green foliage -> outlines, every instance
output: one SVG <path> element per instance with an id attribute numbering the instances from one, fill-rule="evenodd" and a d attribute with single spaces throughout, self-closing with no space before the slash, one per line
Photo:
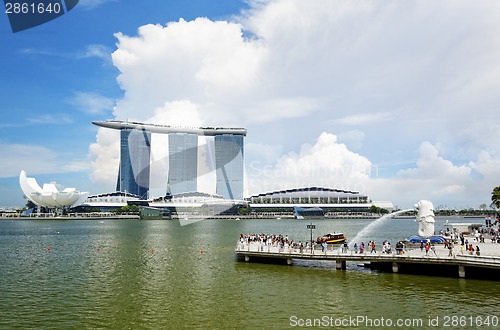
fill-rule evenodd
<path id="1" fill-rule="evenodd" d="M 239 209 L 238 213 L 242 215 L 245 215 L 250 214 L 251 210 L 251 208 L 250 207 L 244 208 L 246 207 L 243 207 Z"/>
<path id="2" fill-rule="evenodd" d="M 120 212 L 124 213 L 129 212 L 130 212 L 130 207 L 131 206 L 127 205 L 125 206 L 121 208 L 120 207 Z"/>
<path id="3" fill-rule="evenodd" d="M 390 212 L 386 209 L 378 207 L 374 205 L 373 205 L 369 208 L 369 212 L 377 214 L 386 214 Z"/>
<path id="4" fill-rule="evenodd" d="M 491 199 L 492 201 L 492 206 L 493 204 L 496 208 L 500 208 L 500 186 L 493 188 Z"/>

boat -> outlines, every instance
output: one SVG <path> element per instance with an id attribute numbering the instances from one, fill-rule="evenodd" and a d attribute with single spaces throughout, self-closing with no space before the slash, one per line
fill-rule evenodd
<path id="1" fill-rule="evenodd" d="M 346 239 L 343 233 L 330 233 L 328 234 L 327 234 L 322 237 L 318 237 L 317 242 L 319 244 L 323 243 L 332 244 L 341 244 L 345 242 L 347 240 Z"/>

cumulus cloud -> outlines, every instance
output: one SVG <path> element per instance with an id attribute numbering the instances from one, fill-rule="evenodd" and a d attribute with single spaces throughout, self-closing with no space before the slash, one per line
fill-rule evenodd
<path id="1" fill-rule="evenodd" d="M 325 1 L 277 0 L 250 2 L 250 9 L 230 21 L 215 21 L 205 18 L 139 27 L 136 37 L 117 33 L 117 48 L 112 55 L 113 64 L 121 71 L 117 79 L 125 95 L 117 101 L 114 113 L 116 118 L 167 123 L 182 119 L 182 125 L 231 125 L 248 127 L 247 169 L 249 188 L 262 185 L 251 166 L 268 169 L 278 182 L 301 184 L 351 184 L 360 181 L 366 189 L 387 199 L 413 200 L 416 194 L 455 199 L 486 198 L 491 185 L 485 178 L 498 178 L 498 171 L 494 166 L 500 158 L 499 135 L 498 113 L 500 78 L 500 36 L 497 32 L 500 28 L 500 4 L 496 1 L 410 1 L 398 2 L 376 1 Z M 379 178 L 368 175 L 380 163 L 402 164 L 410 162 L 415 165 Z M 97 160 L 100 152 L 107 152 L 106 145 L 101 149 L 94 145 L 93 158 Z M 317 168 L 336 172 L 332 175 L 316 174 Z M 263 146 L 262 158 L 251 149 Z M 164 158 L 160 151 L 153 151 L 155 159 Z M 319 136 L 311 146 L 302 144 Z M 280 179 L 278 173 L 287 173 L 288 179 Z M 409 160 L 418 148 L 419 156 Z M 302 178 L 302 172 L 308 173 L 310 179 Z M 96 160 L 94 173 L 100 165 Z M 349 147 L 337 141 L 336 136 Z"/>
<path id="2" fill-rule="evenodd" d="M 455 180 L 463 180 L 463 178 L 468 178 L 471 172 L 471 169 L 465 165 L 460 166 L 456 166 L 450 161 L 444 159 L 438 155 L 439 153 L 437 147 L 428 142 L 423 142 L 419 149 L 420 155 L 419 159 L 417 161 L 417 166 L 418 167 L 400 171 L 397 175 L 404 179 L 428 179 L 439 180 L 445 178 Z"/>
<path id="3" fill-rule="evenodd" d="M 247 173 L 249 185 L 249 193 L 253 194 L 270 190 L 308 186 L 325 186 L 342 189 L 353 190 L 362 190 L 366 181 L 370 176 L 373 164 L 366 158 L 349 150 L 344 144 L 338 143 L 335 135 L 324 132 L 319 137 L 314 145 L 303 144 L 299 152 L 291 152 L 279 158 L 274 166 L 268 166 L 258 161 L 252 162 L 247 169 Z"/>
<path id="4" fill-rule="evenodd" d="M 90 177 L 93 182 L 99 182 L 103 184 L 106 184 L 111 187 L 116 184 L 120 153 L 120 135 L 119 131 L 109 129 L 99 128 L 97 135 L 97 139 L 96 143 L 91 144 L 89 148 L 92 170 Z"/>

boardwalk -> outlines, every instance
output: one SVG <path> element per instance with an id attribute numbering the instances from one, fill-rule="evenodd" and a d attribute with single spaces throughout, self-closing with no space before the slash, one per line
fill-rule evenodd
<path id="1" fill-rule="evenodd" d="M 390 265 L 390 269 L 394 272 L 399 272 L 402 267 L 406 267 L 412 265 L 429 265 L 436 266 L 441 265 L 455 268 L 454 275 L 461 277 L 466 277 L 467 270 L 487 269 L 500 270 L 500 243 L 473 243 L 474 247 L 479 246 L 481 251 L 481 255 L 471 255 L 466 251 L 462 254 L 460 250 L 460 246 L 454 248 L 452 252 L 452 256 L 449 256 L 449 250 L 440 245 L 436 245 L 436 254 L 430 250 L 427 256 L 425 252 L 418 249 L 405 250 L 404 254 L 398 255 L 393 248 L 392 253 L 382 253 L 379 246 L 377 253 L 371 253 L 366 251 L 362 254 L 350 250 L 344 253 L 338 248 L 333 249 L 329 248 L 323 251 L 318 245 L 314 250 L 308 249 L 303 249 L 302 254 L 299 249 L 287 248 L 282 248 L 270 245 L 263 245 L 259 243 L 251 242 L 250 244 L 244 243 L 238 243 L 235 249 L 235 253 L 247 262 L 253 258 L 257 260 L 266 259 L 281 259 L 286 260 L 287 264 L 292 264 L 292 259 L 317 260 L 326 260 L 335 261 L 337 269 L 345 269 L 347 261 L 367 263 L 374 265 Z"/>

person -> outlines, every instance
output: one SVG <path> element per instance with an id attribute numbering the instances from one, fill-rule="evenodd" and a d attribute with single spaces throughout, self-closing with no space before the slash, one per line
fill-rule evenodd
<path id="1" fill-rule="evenodd" d="M 463 256 L 464 252 L 464 245 L 462 242 L 461 247 L 461 253 Z"/>
<path id="2" fill-rule="evenodd" d="M 342 252 L 347 253 L 348 251 L 348 245 L 346 241 L 343 245 L 343 247 Z"/>
<path id="3" fill-rule="evenodd" d="M 354 245 L 354 250 L 357 255 L 358 252 L 358 247 L 356 242 Z"/>
<path id="4" fill-rule="evenodd" d="M 426 243 L 425 248 L 426 255 L 428 255 L 428 254 L 430 247 L 429 243 Z"/>
<path id="5" fill-rule="evenodd" d="M 420 246 L 421 252 L 423 252 L 424 247 L 424 243 L 422 240 Z"/>
<path id="6" fill-rule="evenodd" d="M 473 253 L 474 249 L 472 244 L 469 244 L 469 254 L 472 255 L 473 255 Z"/>
<path id="7" fill-rule="evenodd" d="M 453 255 L 453 245 L 451 242 L 448 246 L 449 252 L 448 256 L 452 257 Z"/>
<path id="8" fill-rule="evenodd" d="M 364 244 L 365 243 L 361 242 L 360 247 L 360 254 L 363 254 L 364 252 Z"/>
<path id="9" fill-rule="evenodd" d="M 374 241 L 373 240 L 371 247 L 371 253 L 376 253 L 376 246 Z"/>
<path id="10" fill-rule="evenodd" d="M 437 256 L 436 249 L 434 244 L 432 244 L 432 251 L 437 258 Z"/>
<path id="11" fill-rule="evenodd" d="M 476 255 L 479 256 L 480 256 L 480 250 L 479 246 L 476 246 Z"/>

